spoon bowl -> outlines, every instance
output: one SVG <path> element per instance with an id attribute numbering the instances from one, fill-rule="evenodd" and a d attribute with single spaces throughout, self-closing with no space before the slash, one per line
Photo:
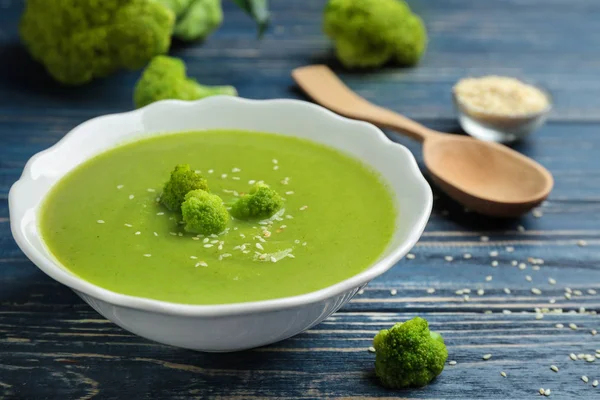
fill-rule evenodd
<path id="1" fill-rule="evenodd" d="M 423 150 L 424 161 L 434 182 L 451 197 L 469 209 L 487 215 L 499 217 L 515 217 L 525 213 L 542 202 L 548 195 L 552 187 L 553 179 L 549 172 L 530 159 L 502 145 L 474 140 L 469 137 L 446 134 L 427 139 L 424 143 Z"/>
<path id="2" fill-rule="evenodd" d="M 333 111 L 351 118 L 363 120 L 397 131 L 423 143 L 423 154 L 425 163 L 434 181 L 451 197 L 468 208 L 481 214 L 499 217 L 515 217 L 526 213 L 547 198 L 553 186 L 553 176 L 542 166 L 533 160 L 501 144 L 479 141 L 471 137 L 448 134 L 435 131 L 390 110 L 372 104 L 351 90 L 325 65 L 315 65 L 296 69 L 291 73 L 296 82 L 312 99 Z"/>

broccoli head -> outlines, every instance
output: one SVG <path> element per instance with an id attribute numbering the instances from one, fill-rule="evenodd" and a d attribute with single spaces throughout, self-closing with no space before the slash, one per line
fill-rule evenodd
<path id="1" fill-rule="evenodd" d="M 438 334 L 429 330 L 427 321 L 419 316 L 403 323 L 398 323 L 388 330 L 382 330 L 375 336 L 373 344 L 376 351 L 376 359 L 375 366 L 376 374 L 383 385 L 390 388 L 421 387 L 426 385 L 442 372 L 448 353 L 442 337 Z"/>
<path id="2" fill-rule="evenodd" d="M 43 64 L 51 76 L 61 83 L 73 85 L 83 84 L 95 78 L 105 76 L 118 69 L 137 69 L 142 67 L 157 54 L 166 53 L 169 48 L 175 17 L 172 11 L 153 0 L 104 0 L 100 1 L 72 0 L 51 1 L 45 0 L 28 0 L 20 24 L 20 34 L 25 45 L 32 57 Z"/>
<path id="3" fill-rule="evenodd" d="M 237 200 L 233 205 L 230 211 L 232 216 L 238 219 L 268 218 L 277 212 L 283 205 L 283 200 L 278 193 L 267 185 L 258 183 L 250 190 L 250 192 Z"/>
<path id="4" fill-rule="evenodd" d="M 173 36 L 179 39 L 186 41 L 203 40 L 221 25 L 223 19 L 223 15 L 221 5 L 221 0 L 157 0 L 162 4 L 173 11 L 176 16 L 176 21 Z"/>
<path id="5" fill-rule="evenodd" d="M 187 193 L 181 207 L 183 219 L 185 226 L 185 231 L 207 235 L 220 233 L 225 229 L 230 219 L 228 212 L 222 200 L 219 196 L 207 192 L 203 190 L 194 190 Z"/>
<path id="6" fill-rule="evenodd" d="M 420 17 L 412 13 L 409 7 L 404 0 L 329 0 L 325 10 L 324 21 L 324 31 L 335 43 L 337 57 L 346 68 L 354 68 L 377 67 L 391 61 L 403 65 L 413 65 L 417 63 L 424 52 L 427 44 L 427 34 L 424 24 Z"/>
<path id="7" fill-rule="evenodd" d="M 195 100 L 214 95 L 237 95 L 235 88 L 231 86 L 205 86 L 198 83 L 197 81 L 186 76 L 186 68 L 184 62 L 180 59 L 161 55 L 154 58 L 146 68 L 137 83 L 134 90 L 134 102 L 136 107 L 139 108 L 159 100 L 171 99 L 190 100 Z"/>
<path id="8" fill-rule="evenodd" d="M 169 180 L 165 185 L 160 198 L 163 205 L 164 205 L 169 209 L 175 211 L 180 209 L 187 193 L 193 190 L 197 190 L 199 189 L 208 192 L 209 190 L 207 182 L 201 175 L 192 170 L 188 164 L 181 164 L 176 166 L 172 172 Z"/>

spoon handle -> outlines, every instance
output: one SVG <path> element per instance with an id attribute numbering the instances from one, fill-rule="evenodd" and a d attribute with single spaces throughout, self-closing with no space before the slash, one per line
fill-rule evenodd
<path id="1" fill-rule="evenodd" d="M 331 110 L 347 117 L 370 122 L 379 126 L 392 129 L 416 140 L 422 142 L 441 133 L 428 128 L 402 115 L 371 103 L 354 92 L 349 88 L 325 65 L 313 65 L 298 68 L 292 71 L 292 76 L 296 82 L 314 101 Z"/>

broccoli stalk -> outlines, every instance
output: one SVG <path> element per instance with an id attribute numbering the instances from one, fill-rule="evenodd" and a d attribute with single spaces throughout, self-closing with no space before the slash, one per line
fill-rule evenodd
<path id="1" fill-rule="evenodd" d="M 375 371 L 382 384 L 390 388 L 421 387 L 426 385 L 442 372 L 448 353 L 442 337 L 438 333 L 430 332 L 427 321 L 419 316 L 403 323 L 398 323 L 388 330 L 382 330 L 375 337 L 373 343 L 376 353 Z"/>
<path id="2" fill-rule="evenodd" d="M 412 13 L 409 7 L 404 0 L 329 0 L 325 10 L 324 19 L 324 31 L 335 43 L 337 59 L 347 68 L 355 68 L 378 67 L 389 62 L 393 62 L 403 65 L 413 65 L 417 63 L 426 49 L 427 41 L 427 33 L 421 18 Z"/>
<path id="3" fill-rule="evenodd" d="M 233 96 L 237 95 L 236 89 L 231 86 L 206 86 L 199 84 L 196 80 L 187 77 L 185 64 L 181 59 L 165 56 L 157 56 L 149 64 L 136 84 L 134 91 L 134 102 L 136 107 L 139 108 L 156 101 L 168 99 L 195 100 L 214 95 L 229 95 Z"/>
<path id="4" fill-rule="evenodd" d="M 264 184 L 256 183 L 248 194 L 244 195 L 235 202 L 230 210 L 231 214 L 234 218 L 245 220 L 259 218 L 269 218 L 283 207 L 283 200 L 281 197 L 275 190 Z"/>
<path id="5" fill-rule="evenodd" d="M 169 180 L 165 185 L 162 193 L 160 197 L 162 204 L 171 210 L 176 211 L 180 210 L 183 203 L 188 192 L 195 190 L 209 191 L 207 181 L 199 174 L 192 170 L 188 164 L 181 164 L 176 166 L 172 172 Z"/>
<path id="6" fill-rule="evenodd" d="M 218 196 L 199 189 L 200 190 L 193 190 L 187 193 L 181 207 L 182 214 L 185 225 L 185 231 L 207 235 L 220 233 L 225 229 L 230 219 L 228 212 L 221 198 Z"/>

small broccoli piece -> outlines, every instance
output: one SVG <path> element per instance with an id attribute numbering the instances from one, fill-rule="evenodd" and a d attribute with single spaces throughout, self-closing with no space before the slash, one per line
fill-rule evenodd
<path id="1" fill-rule="evenodd" d="M 234 203 L 230 211 L 232 216 L 238 219 L 268 218 L 277 212 L 283 205 L 283 200 L 278 193 L 267 185 L 256 183 L 249 193 L 243 196 Z"/>
<path id="2" fill-rule="evenodd" d="M 137 83 L 134 90 L 134 102 L 136 107 L 139 108 L 159 100 L 171 99 L 190 100 L 195 100 L 214 95 L 229 95 L 233 96 L 237 95 L 236 89 L 231 86 L 205 86 L 198 83 L 197 81 L 186 76 L 186 70 L 184 62 L 180 59 L 166 56 L 156 56 L 146 68 Z"/>
<path id="3" fill-rule="evenodd" d="M 335 43 L 337 57 L 346 68 L 357 68 L 378 67 L 390 61 L 403 65 L 413 65 L 417 63 L 426 49 L 427 41 L 427 34 L 426 29 L 420 17 L 412 13 L 409 7 L 404 0 L 329 0 L 325 10 L 324 21 L 324 31 Z"/>
<path id="4" fill-rule="evenodd" d="M 390 388 L 421 387 L 426 385 L 442 372 L 448 353 L 442 337 L 438 333 L 430 332 L 427 321 L 419 316 L 403 323 L 398 323 L 388 330 L 382 330 L 375 336 L 373 344 L 376 351 L 376 359 L 375 366 L 376 374 L 383 385 Z"/>
<path id="5" fill-rule="evenodd" d="M 181 164 L 176 166 L 172 172 L 169 180 L 165 185 L 160 198 L 163 205 L 164 205 L 169 209 L 175 211 L 180 209 L 187 193 L 193 190 L 197 190 L 199 189 L 208 192 L 209 190 L 207 182 L 201 175 L 192 170 L 188 164 Z"/>
<path id="6" fill-rule="evenodd" d="M 173 36 L 179 39 L 186 41 L 204 40 L 222 24 L 223 16 L 221 5 L 221 0 L 157 0 L 162 4 L 173 11 L 176 16 L 176 21 Z"/>
<path id="7" fill-rule="evenodd" d="M 209 193 L 203 190 L 192 190 L 186 194 L 185 199 L 181 206 L 183 220 L 186 224 L 184 228 L 189 232 L 207 235 L 220 233 L 225 229 L 230 219 L 228 212 L 222 200 L 219 196 Z"/>
<path id="8" fill-rule="evenodd" d="M 137 69 L 142 67 L 156 55 L 166 53 L 169 48 L 175 17 L 173 12 L 153 0 L 63 0 L 59 1 L 37 0 L 28 0 L 20 22 L 20 34 L 24 44 L 34 59 L 42 63 L 52 77 L 63 84 L 78 85 L 109 74 L 118 69 Z"/>

